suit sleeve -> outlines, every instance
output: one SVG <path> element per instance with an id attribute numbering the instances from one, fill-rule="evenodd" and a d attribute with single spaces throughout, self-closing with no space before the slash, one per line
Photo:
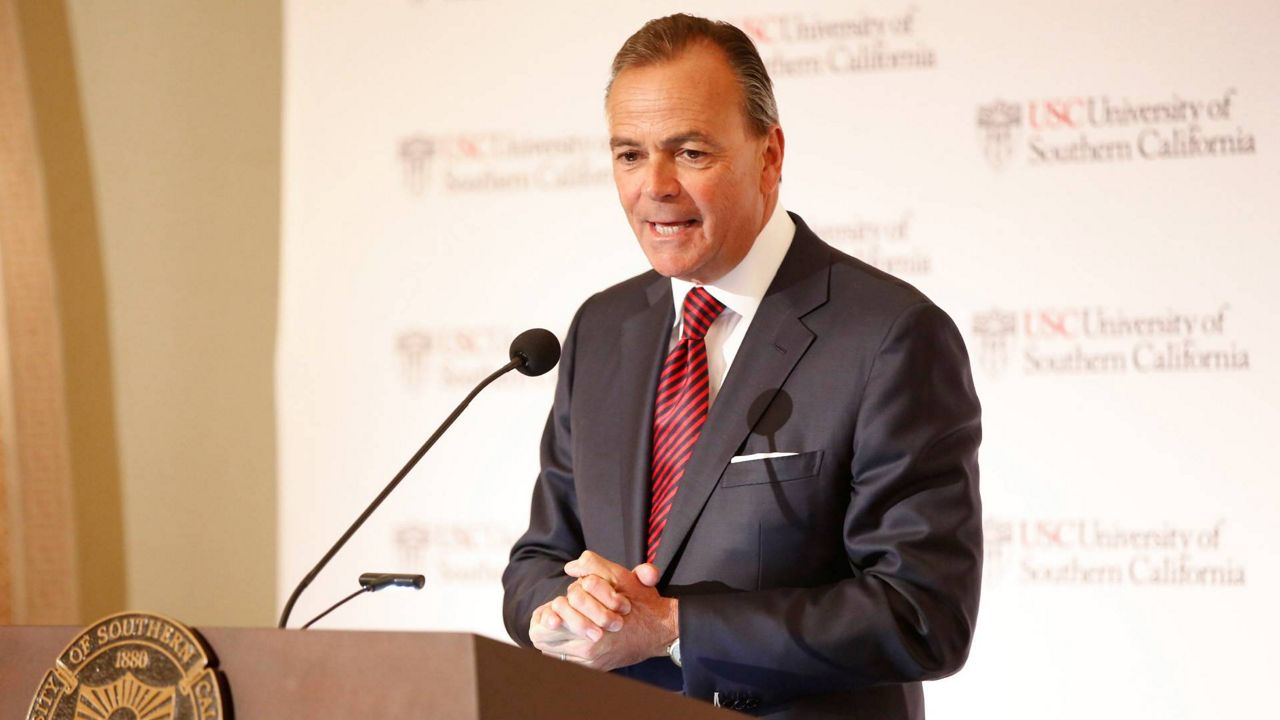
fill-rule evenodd
<path id="1" fill-rule="evenodd" d="M 976 621 L 980 585 L 982 546 L 977 454 L 980 437 L 980 411 L 963 342 L 949 316 L 927 301 L 908 308 L 889 326 L 870 369 L 856 417 L 852 451 L 850 502 L 842 527 L 851 577 L 824 586 L 683 597 L 680 606 L 680 629 L 686 694 L 708 699 L 714 691 L 751 694 L 767 705 L 808 694 L 939 678 L 957 671 L 964 664 Z"/>
<path id="2" fill-rule="evenodd" d="M 577 329 L 581 314 L 581 309 L 567 332 L 559 369 L 553 406 L 544 429 L 540 447 L 540 471 L 534 489 L 529 527 L 513 547 L 502 579 L 504 588 L 503 616 L 508 633 L 519 645 L 530 646 L 529 626 L 532 613 L 536 608 L 562 594 L 573 580 L 564 573 L 562 566 L 580 555 L 585 548 L 574 483 L 570 429 L 570 410 Z"/>

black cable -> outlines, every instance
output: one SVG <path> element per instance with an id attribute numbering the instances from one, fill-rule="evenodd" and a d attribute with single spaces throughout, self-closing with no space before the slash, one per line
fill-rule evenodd
<path id="1" fill-rule="evenodd" d="M 307 629 L 315 623 L 358 595 L 362 593 L 373 591 L 371 587 L 362 587 L 336 603 L 308 622 L 300 628 L 304 630 Z"/>

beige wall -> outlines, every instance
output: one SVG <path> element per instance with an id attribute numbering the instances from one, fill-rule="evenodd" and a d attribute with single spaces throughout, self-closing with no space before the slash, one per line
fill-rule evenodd
<path id="1" fill-rule="evenodd" d="M 117 448 L 73 451 L 119 462 L 119 506 L 97 517 L 91 504 L 77 504 L 80 537 L 110 536 L 110 523 L 122 520 L 125 607 L 165 613 L 195 625 L 265 625 L 273 623 L 275 576 L 275 447 L 273 366 L 277 295 L 282 28 L 280 3 L 129 0 L 79 0 L 66 5 L 81 101 L 89 170 L 96 207 L 108 349 L 94 366 L 109 363 Z M 60 261 L 61 293 L 80 293 L 93 278 L 74 278 L 74 266 Z M 77 463 L 77 497 L 94 497 L 93 469 Z M 81 408 L 78 427 L 91 431 L 94 418 Z M 108 611 L 84 601 L 87 614 Z M 77 427 L 77 408 L 71 407 L 71 425 Z"/>

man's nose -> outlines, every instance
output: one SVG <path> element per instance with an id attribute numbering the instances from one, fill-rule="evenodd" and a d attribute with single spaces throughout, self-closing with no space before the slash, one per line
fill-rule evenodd
<path id="1" fill-rule="evenodd" d="M 674 198 L 679 195 L 681 189 L 674 164 L 670 159 L 659 157 L 649 163 L 645 180 L 646 184 L 645 188 L 647 196 L 653 199 L 658 200 Z"/>

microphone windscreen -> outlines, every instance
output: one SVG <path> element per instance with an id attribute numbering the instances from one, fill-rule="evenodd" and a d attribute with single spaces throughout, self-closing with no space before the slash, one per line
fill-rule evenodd
<path id="1" fill-rule="evenodd" d="M 542 375 L 556 366 L 560 357 L 561 349 L 558 339 L 550 331 L 539 328 L 525 330 L 513 340 L 510 349 L 510 359 L 515 361 L 518 357 L 522 362 L 516 369 L 523 374 L 530 376 Z"/>

